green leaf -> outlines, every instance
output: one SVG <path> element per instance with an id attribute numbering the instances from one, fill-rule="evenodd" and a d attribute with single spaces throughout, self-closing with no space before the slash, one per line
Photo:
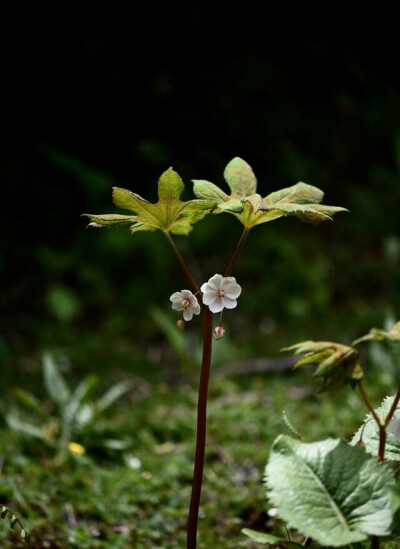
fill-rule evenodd
<path id="1" fill-rule="evenodd" d="M 76 420 L 76 416 L 80 409 L 82 403 L 98 384 L 98 378 L 93 375 L 87 376 L 81 381 L 73 392 L 65 406 L 63 416 L 63 420 L 66 428 L 71 429 L 73 424 Z"/>
<path id="2" fill-rule="evenodd" d="M 65 406 L 70 396 L 70 391 L 56 364 L 54 358 L 49 354 L 45 354 L 43 358 L 43 370 L 45 386 L 52 400 L 62 408 Z"/>
<path id="3" fill-rule="evenodd" d="M 261 544 L 274 545 L 279 544 L 279 546 L 286 548 L 302 548 L 303 546 L 299 543 L 293 542 L 285 539 L 279 538 L 273 535 L 256 531 L 251 529 L 243 529 L 242 532 L 244 534 L 254 541 Z"/>
<path id="4" fill-rule="evenodd" d="M 368 334 L 354 341 L 353 346 L 361 342 L 368 341 L 385 341 L 389 342 L 400 343 L 400 320 L 388 331 L 380 329 L 372 328 Z"/>
<path id="5" fill-rule="evenodd" d="M 196 196 L 200 199 L 211 200 L 215 200 L 218 204 L 226 201 L 229 199 L 228 195 L 217 186 L 214 184 L 205 180 L 193 180 L 194 186 L 194 192 Z"/>
<path id="6" fill-rule="evenodd" d="M 266 469 L 266 482 L 269 500 L 279 509 L 279 515 L 289 526 L 298 530 L 304 535 L 311 537 L 321 544 L 336 547 L 366 540 L 369 535 L 384 536 L 390 534 L 394 511 L 392 505 L 395 482 L 388 470 L 360 449 L 337 439 L 330 439 L 313 443 L 303 443 L 282 434 L 275 442 Z"/>
<path id="7" fill-rule="evenodd" d="M 357 350 L 351 347 L 332 342 L 320 341 L 322 342 L 309 341 L 305 341 L 283 349 L 283 351 L 292 351 L 296 355 L 304 354 L 304 357 L 297 362 L 294 367 L 313 365 L 317 366 L 314 377 L 323 377 L 323 385 L 320 391 L 331 391 L 338 390 L 344 387 L 348 384 L 355 385 L 363 376 L 363 372 L 359 363 L 359 354 Z"/>
<path id="8" fill-rule="evenodd" d="M 375 420 L 373 419 L 372 414 L 368 414 L 365 419 L 362 426 L 358 430 L 352 439 L 351 444 L 356 445 L 361 439 L 364 444 L 366 451 L 377 458 L 379 449 L 379 429 Z M 389 423 L 385 448 L 385 459 L 389 461 L 400 461 L 400 439 L 394 436 L 390 431 L 390 423 Z M 389 412 L 395 397 L 386 397 L 379 408 L 376 411 L 377 415 L 384 420 Z M 400 413 L 400 402 L 396 409 L 395 415 Z"/>
<path id="9" fill-rule="evenodd" d="M 284 216 L 294 216 L 303 221 L 312 223 L 330 220 L 335 213 L 347 211 L 345 208 L 320 205 L 324 193 L 316 187 L 300 182 L 293 186 L 274 192 L 263 198 L 257 192 L 257 181 L 252 169 L 245 161 L 237 157 L 229 162 L 224 172 L 224 176 L 231 190 L 230 196 L 214 184 L 204 180 L 194 180 L 194 194 L 199 198 L 216 200 L 217 206 L 213 213 L 227 212 L 236 216 L 243 225 L 249 229 L 257 225 L 271 221 Z"/>
<path id="10" fill-rule="evenodd" d="M 241 198 L 245 198 L 256 193 L 257 185 L 257 181 L 253 171 L 249 164 L 239 157 L 236 157 L 230 161 L 226 167 L 224 173 L 224 177 L 230 188 L 233 196 L 237 196 Z"/>
<path id="11" fill-rule="evenodd" d="M 186 202 L 181 201 L 180 197 L 184 189 L 184 184 L 181 178 L 171 167 L 170 168 L 161 175 L 158 184 L 158 202 L 154 204 L 149 202 L 138 195 L 128 190 L 116 187 L 113 188 L 113 202 L 119 208 L 135 212 L 134 216 L 114 214 L 97 215 L 85 214 L 91 221 L 90 225 L 94 227 L 127 224 L 131 224 L 130 232 L 161 230 L 166 233 L 186 235 L 192 230 L 194 224 L 203 218 L 218 203 L 214 198 L 205 200 L 193 200 Z"/>
<path id="12" fill-rule="evenodd" d="M 104 226 L 111 226 L 120 225 L 131 224 L 137 221 L 137 216 L 132 216 L 117 214 L 105 214 L 101 215 L 83 214 L 83 216 L 89 217 L 91 223 L 89 223 L 88 227 L 93 227 L 100 228 Z"/>
<path id="13" fill-rule="evenodd" d="M 265 203 L 269 208 L 280 203 L 314 204 L 319 204 L 323 200 L 324 192 L 318 188 L 302 182 L 300 182 L 292 186 L 276 191 L 263 198 Z"/>
<path id="14" fill-rule="evenodd" d="M 6 417 L 7 424 L 11 430 L 12 430 L 26 436 L 42 440 L 42 441 L 49 442 L 49 439 L 45 435 L 41 429 L 36 426 L 32 424 L 19 419 L 16 415 L 11 414 Z"/>
<path id="15" fill-rule="evenodd" d="M 132 388 L 132 382 L 128 381 L 123 381 L 112 385 L 96 403 L 96 413 L 102 413 L 111 406 L 125 394 L 129 392 Z"/>

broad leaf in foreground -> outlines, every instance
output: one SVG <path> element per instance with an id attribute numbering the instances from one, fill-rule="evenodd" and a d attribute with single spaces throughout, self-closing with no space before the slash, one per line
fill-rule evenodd
<path id="1" fill-rule="evenodd" d="M 366 341 L 385 341 L 395 343 L 400 343 L 400 320 L 390 330 L 386 331 L 381 329 L 373 328 L 370 331 L 367 335 L 361 337 L 353 342 L 353 345 Z"/>
<path id="2" fill-rule="evenodd" d="M 98 227 L 129 224 L 131 232 L 161 230 L 165 233 L 187 235 L 192 229 L 193 224 L 202 219 L 216 205 L 216 201 L 212 199 L 206 200 L 192 200 L 185 202 L 181 201 L 180 197 L 184 189 L 183 179 L 170 167 L 161 176 L 158 183 L 158 202 L 154 204 L 149 202 L 138 195 L 128 190 L 116 187 L 113 188 L 113 202 L 119 208 L 133 212 L 136 215 L 107 214 L 101 215 L 85 214 L 91 221 L 90 226 Z"/>
<path id="3" fill-rule="evenodd" d="M 378 456 L 379 446 L 379 429 L 375 420 L 373 419 L 372 414 L 368 414 L 365 419 L 363 424 L 355 434 L 351 442 L 354 445 L 361 441 L 364 443 L 366 451 L 374 456 Z M 400 431 L 398 427 L 400 420 L 400 403 L 399 403 L 392 419 L 387 428 L 387 435 L 385 449 L 385 460 L 392 461 L 400 461 Z M 386 397 L 379 408 L 376 411 L 377 414 L 383 421 L 389 413 L 395 397 Z"/>
<path id="4" fill-rule="evenodd" d="M 395 482 L 387 469 L 381 464 L 357 447 L 351 446 L 338 439 L 330 439 L 313 443 L 303 443 L 282 434 L 274 443 L 267 467 L 265 477 L 269 499 L 279 510 L 279 515 L 289 526 L 314 539 L 321 544 L 336 547 L 366 540 L 369 535 L 384 536 L 390 534 L 394 510 L 392 503 L 394 498 Z"/>
<path id="5" fill-rule="evenodd" d="M 303 221 L 316 222 L 331 220 L 333 214 L 343 211 L 347 211 L 345 208 L 321 205 L 324 193 L 316 187 L 300 182 L 293 186 L 272 193 L 264 197 L 257 193 L 257 181 L 252 169 L 243 159 L 236 157 L 227 164 L 224 173 L 224 177 L 231 191 L 229 195 L 215 184 L 205 180 L 194 180 L 194 194 L 200 199 L 215 200 L 218 206 L 214 213 L 228 212 L 236 216 L 244 226 L 248 229 L 260 224 L 285 216 L 295 216 Z"/>
<path id="6" fill-rule="evenodd" d="M 295 364 L 294 368 L 302 366 L 317 366 L 314 377 L 323 377 L 323 385 L 320 392 L 337 390 L 342 388 L 349 384 L 355 386 L 363 376 L 363 372 L 359 363 L 359 354 L 357 350 L 351 347 L 332 342 L 322 341 L 305 341 L 283 349 L 283 351 L 294 351 L 294 355 L 305 355 Z"/>
<path id="7" fill-rule="evenodd" d="M 303 546 L 299 543 L 280 538 L 276 536 L 270 534 L 254 531 L 256 530 L 248 529 L 247 528 L 242 530 L 242 534 L 243 533 L 254 541 L 260 544 L 272 545 L 287 548 L 287 549 L 302 548 Z"/>

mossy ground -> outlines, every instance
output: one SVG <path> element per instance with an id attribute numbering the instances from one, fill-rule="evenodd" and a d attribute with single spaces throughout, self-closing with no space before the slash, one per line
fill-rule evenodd
<path id="1" fill-rule="evenodd" d="M 34 549 L 94 548 L 135 549 L 184 547 L 186 519 L 190 494 L 195 434 L 196 375 L 172 386 L 159 379 L 152 382 L 136 377 L 134 390 L 109 413 L 96 428 L 108 437 L 129 439 L 129 448 L 123 452 L 100 449 L 93 444 L 84 456 L 69 455 L 61 460 L 39 442 L 18 437 L 3 428 L 2 435 L 2 470 L 0 492 L 0 502 L 9 506 L 21 519 L 31 536 L 31 544 Z M 365 415 L 364 405 L 349 387 L 345 392 L 317 395 L 318 384 L 311 380 L 309 371 L 290 373 L 224 377 L 216 375 L 211 379 L 207 452 L 199 528 L 199 549 L 252 547 L 256 545 L 240 533 L 244 527 L 277 529 L 267 515 L 268 507 L 262 482 L 263 471 L 272 441 L 280 433 L 289 431 L 282 418 L 283 409 L 306 441 L 329 436 L 351 436 Z M 16 526 L 15 533 L 10 533 L 7 522 L 2 521 L 1 538 L 6 547 L 22 547 Z M 379 381 L 379 375 L 371 373 L 370 385 L 375 398 L 379 401 L 387 389 Z"/>

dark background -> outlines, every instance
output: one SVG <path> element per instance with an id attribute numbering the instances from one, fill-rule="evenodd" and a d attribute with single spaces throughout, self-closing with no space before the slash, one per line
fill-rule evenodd
<path id="1" fill-rule="evenodd" d="M 154 305 L 169 314 L 169 294 L 187 285 L 161 233 L 130 235 L 128 229 L 86 230 L 82 212 L 101 213 L 116 211 L 111 202 L 111 187 L 118 184 L 154 201 L 158 176 L 171 165 L 181 174 L 187 186 L 186 197 L 191 197 L 191 178 L 203 178 L 222 184 L 222 170 L 231 157 L 241 156 L 253 166 L 262 195 L 303 180 L 326 191 L 325 203 L 347 207 L 352 213 L 338 215 L 333 223 L 308 227 L 294 219 L 283 219 L 255 228 L 235 274 L 244 289 L 239 308 L 227 316 L 226 325 L 237 346 L 234 356 L 253 357 L 276 354 L 281 346 L 303 338 L 351 340 L 373 326 L 380 326 L 399 316 L 400 296 L 400 115 L 398 41 L 400 27 L 388 13 L 383 22 L 374 16 L 350 19 L 342 14 L 319 19 L 295 12 L 266 18 L 251 8 L 186 7 L 183 13 L 171 13 L 151 2 L 139 10 L 44 3 L 20 5 L 20 12 L 6 17 L 5 79 L 3 167 L 3 236 L 0 249 L 1 289 L 0 359 L 5 378 L 39 368 L 38 360 L 44 348 L 65 349 L 80 370 L 110 363 L 132 368 L 165 360 L 150 349 L 164 348 L 165 334 L 151 312 Z M 177 237 L 178 244 L 201 281 L 224 269 L 240 234 L 240 225 L 233 217 L 211 216 L 197 226 L 188 239 Z"/>

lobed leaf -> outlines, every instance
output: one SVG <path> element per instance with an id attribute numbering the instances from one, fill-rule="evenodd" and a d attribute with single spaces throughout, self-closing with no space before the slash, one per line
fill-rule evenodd
<path id="1" fill-rule="evenodd" d="M 304 355 L 295 365 L 294 369 L 301 366 L 313 365 L 317 367 L 313 377 L 323 377 L 323 384 L 320 392 L 337 390 L 343 388 L 348 384 L 355 385 L 363 376 L 363 372 L 358 362 L 359 354 L 357 350 L 351 347 L 332 342 L 320 341 L 322 342 L 309 341 L 305 341 L 283 349 L 281 350 L 293 352 L 295 356 Z"/>
<path id="2" fill-rule="evenodd" d="M 90 226 L 103 226 L 129 224 L 131 232 L 161 230 L 166 233 L 186 235 L 192 230 L 193 224 L 199 221 L 217 205 L 217 200 L 212 198 L 182 202 L 180 197 L 184 189 L 184 184 L 181 177 L 170 167 L 161 176 L 158 183 L 158 202 L 154 204 L 149 202 L 138 195 L 126 189 L 114 187 L 112 193 L 114 204 L 119 208 L 133 212 L 134 216 L 114 214 L 97 215 L 85 214 L 91 221 Z"/>
<path id="3" fill-rule="evenodd" d="M 347 211 L 345 208 L 319 205 L 323 198 L 324 193 L 316 187 L 300 182 L 293 186 L 273 192 L 264 198 L 256 192 L 257 188 L 257 181 L 252 169 L 243 159 L 236 157 L 228 163 L 223 174 L 230 188 L 230 196 L 214 184 L 204 180 L 194 180 L 194 194 L 199 198 L 216 200 L 217 206 L 213 213 L 227 212 L 236 216 L 243 225 L 249 229 L 257 225 L 271 221 L 286 216 L 294 216 L 303 221 L 313 223 L 331 220 L 333 215 L 338 212 Z"/>

